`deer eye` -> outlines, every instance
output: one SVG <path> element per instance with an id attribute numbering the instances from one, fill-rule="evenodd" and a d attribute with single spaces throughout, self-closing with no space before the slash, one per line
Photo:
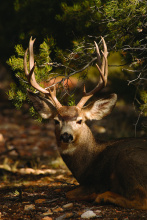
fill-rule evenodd
<path id="1" fill-rule="evenodd" d="M 82 122 L 82 120 L 78 120 L 77 123 L 77 124 L 81 124 Z"/>
<path id="2" fill-rule="evenodd" d="M 60 122 L 59 121 L 55 119 L 54 122 L 55 120 L 55 125 L 58 125 Z"/>

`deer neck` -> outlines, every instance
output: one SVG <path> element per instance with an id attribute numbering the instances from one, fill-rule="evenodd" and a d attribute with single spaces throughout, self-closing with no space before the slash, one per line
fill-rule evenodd
<path id="1" fill-rule="evenodd" d="M 60 142 L 58 142 L 58 146 L 60 154 L 67 166 L 71 171 L 74 176 L 78 181 L 79 182 L 81 181 L 80 178 L 93 161 L 98 154 L 102 151 L 102 146 L 96 143 L 95 139 L 91 131 L 87 125 L 85 123 L 80 133 L 79 132 L 79 137 L 77 134 L 75 141 L 67 144 Z"/>

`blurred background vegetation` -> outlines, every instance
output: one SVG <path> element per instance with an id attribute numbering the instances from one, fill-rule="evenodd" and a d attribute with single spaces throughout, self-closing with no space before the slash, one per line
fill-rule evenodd
<path id="1" fill-rule="evenodd" d="M 99 0 L 33 0 L 8 0 L 0 2 L 0 67 L 1 65 L 0 78 L 1 83 L 6 79 L 5 75 L 8 71 L 7 79 L 12 81 L 8 94 L 10 99 L 15 103 L 16 107 L 21 107 L 26 100 L 26 88 L 28 87 L 23 71 L 23 57 L 25 49 L 28 47 L 28 43 L 31 36 L 36 39 L 34 48 L 35 52 L 35 59 L 37 66 L 35 69 L 37 81 L 44 86 L 48 86 L 49 77 L 55 77 L 60 75 L 60 95 L 60 99 L 63 95 L 62 90 L 65 90 L 65 82 L 61 79 L 66 79 L 70 80 L 69 77 L 79 77 L 78 85 L 81 90 L 81 81 L 87 81 L 88 90 L 97 80 L 97 71 L 95 67 L 95 59 L 96 55 L 93 42 L 96 41 L 102 50 L 101 40 L 101 36 L 104 37 L 108 47 L 109 55 L 109 79 L 108 88 L 103 91 L 106 93 L 111 91 L 118 94 L 119 99 L 119 103 L 129 103 L 135 106 L 139 116 L 143 114 L 147 116 L 147 4 L 145 0 L 115 0 L 111 1 L 107 0 L 103 1 Z M 69 103 L 72 104 L 76 101 L 71 88 Z M 73 86 L 76 82 L 72 81 Z M 68 97 L 65 95 L 65 99 Z"/>

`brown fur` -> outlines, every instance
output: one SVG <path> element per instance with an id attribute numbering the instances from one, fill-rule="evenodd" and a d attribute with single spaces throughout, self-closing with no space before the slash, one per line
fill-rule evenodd
<path id="1" fill-rule="evenodd" d="M 88 126 L 86 125 L 85 121 L 94 119 L 98 120 L 110 113 L 116 102 L 116 95 L 113 94 L 105 99 L 98 100 L 81 109 L 75 106 L 64 106 L 57 110 L 50 105 L 47 100 L 45 100 L 36 95 L 29 93 L 30 98 L 41 115 L 45 118 L 54 118 L 59 122 L 56 126 L 56 137 L 59 150 L 64 161 L 75 177 L 80 184 L 80 186 L 72 191 L 67 193 L 67 197 L 70 199 L 80 199 L 96 201 L 98 203 L 112 203 L 127 208 L 131 208 L 147 210 L 147 139 L 144 138 L 140 139 L 131 138 L 111 141 L 101 144 L 96 142 L 92 133 Z M 61 136 L 65 135 L 73 139 L 62 141 Z"/>

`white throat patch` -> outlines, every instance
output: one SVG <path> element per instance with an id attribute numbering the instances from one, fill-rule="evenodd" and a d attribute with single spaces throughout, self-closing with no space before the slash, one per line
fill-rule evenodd
<path id="1" fill-rule="evenodd" d="M 64 149 L 60 147 L 59 150 L 60 153 L 63 154 L 69 154 L 69 155 L 73 154 L 76 149 L 76 147 L 72 145 L 68 144 L 67 148 L 64 148 Z"/>

